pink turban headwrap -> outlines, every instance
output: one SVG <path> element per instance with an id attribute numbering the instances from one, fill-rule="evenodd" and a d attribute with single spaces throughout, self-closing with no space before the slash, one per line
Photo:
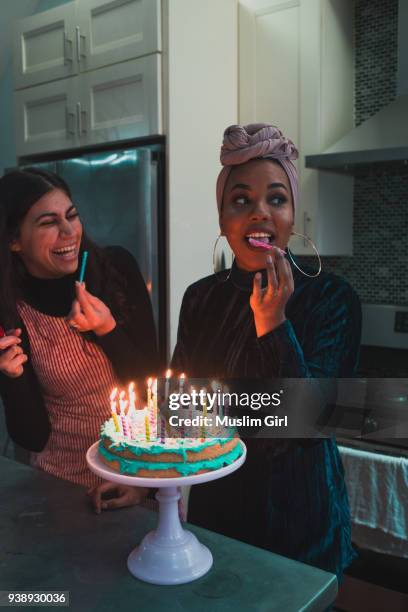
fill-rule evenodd
<path id="1" fill-rule="evenodd" d="M 274 125 L 259 123 L 244 126 L 232 125 L 225 130 L 220 156 L 220 160 L 223 167 L 217 179 L 216 192 L 218 211 L 221 212 L 223 196 L 226 183 L 233 166 L 243 164 L 253 159 L 274 159 L 281 165 L 288 177 L 292 193 L 293 205 L 295 211 L 298 199 L 298 184 L 297 171 L 292 161 L 298 158 L 298 152 L 292 141 L 284 137 L 281 131 Z"/>

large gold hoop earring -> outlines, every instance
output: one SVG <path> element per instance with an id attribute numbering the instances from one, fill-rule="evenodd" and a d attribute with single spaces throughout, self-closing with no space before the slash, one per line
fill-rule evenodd
<path id="1" fill-rule="evenodd" d="M 292 234 L 302 238 L 310 243 L 311 246 L 315 252 L 318 259 L 319 264 L 318 271 L 314 274 L 310 274 L 301 269 L 294 259 L 293 255 L 288 246 L 287 249 L 288 255 L 291 261 L 296 268 L 304 275 L 308 277 L 313 278 L 319 276 L 322 270 L 322 264 L 320 255 L 313 241 L 307 236 L 302 234 L 292 230 Z"/>
<path id="2" fill-rule="evenodd" d="M 216 257 L 216 251 L 218 243 L 223 234 L 220 233 L 217 238 L 214 245 L 213 252 L 213 270 L 215 275 L 217 276 L 220 271 L 218 268 L 218 263 Z M 231 253 L 231 267 L 229 272 L 226 278 L 222 280 L 227 281 L 230 277 L 234 260 L 234 256 L 232 250 Z M 222 258 L 221 256 L 221 260 L 222 262 Z"/>

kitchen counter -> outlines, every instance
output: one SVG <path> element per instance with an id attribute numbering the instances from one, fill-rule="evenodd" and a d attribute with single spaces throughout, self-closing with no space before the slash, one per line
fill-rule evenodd
<path id="1" fill-rule="evenodd" d="M 127 556 L 147 531 L 155 527 L 158 514 L 141 507 L 126 508 L 97 515 L 93 512 L 82 487 L 57 479 L 27 466 L 0 457 L 0 480 L 2 484 L 0 503 L 0 590 L 57 590 L 70 592 L 70 611 L 128 611 L 133 608 L 140 611 L 161 612 L 168 607 L 175 612 L 219 612 L 223 611 L 268 612 L 320 611 L 331 605 L 337 595 L 337 580 L 334 575 L 274 554 L 190 525 L 188 526 L 213 553 L 214 565 L 208 574 L 192 583 L 176 586 L 160 586 L 144 583 L 131 576 L 126 567 Z"/>

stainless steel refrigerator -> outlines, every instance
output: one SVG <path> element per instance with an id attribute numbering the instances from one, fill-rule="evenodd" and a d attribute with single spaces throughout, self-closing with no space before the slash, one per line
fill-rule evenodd
<path id="1" fill-rule="evenodd" d="M 77 206 L 85 228 L 89 236 L 100 245 L 121 245 L 130 251 L 137 260 L 151 297 L 158 335 L 161 356 L 164 362 L 166 353 L 167 322 L 166 311 L 166 275 L 165 254 L 166 242 L 164 145 L 163 141 L 158 141 L 112 149 L 108 148 L 94 152 L 85 151 L 70 157 L 59 156 L 24 159 L 19 160 L 19 167 L 35 166 L 55 172 L 64 178 L 72 191 L 73 200 Z"/>

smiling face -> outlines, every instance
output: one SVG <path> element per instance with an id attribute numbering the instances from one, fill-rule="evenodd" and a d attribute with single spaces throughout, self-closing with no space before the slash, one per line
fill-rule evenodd
<path id="1" fill-rule="evenodd" d="M 38 278 L 59 278 L 65 275 L 73 273 L 77 270 L 79 249 L 82 235 L 82 225 L 75 207 L 67 195 L 61 189 L 55 189 L 42 197 L 29 209 L 20 226 L 18 237 L 10 245 L 11 250 L 19 255 L 30 274 Z"/>
<path id="2" fill-rule="evenodd" d="M 234 167 L 229 176 L 225 187 L 220 218 L 220 227 L 235 255 L 238 267 L 248 271 L 255 271 L 265 268 L 267 255 L 270 251 L 261 246 L 255 246 L 249 242 L 249 236 L 260 242 L 286 249 L 292 230 L 294 221 L 292 195 L 288 178 L 282 167 L 277 163 L 266 160 L 252 160 L 244 164 Z"/>

